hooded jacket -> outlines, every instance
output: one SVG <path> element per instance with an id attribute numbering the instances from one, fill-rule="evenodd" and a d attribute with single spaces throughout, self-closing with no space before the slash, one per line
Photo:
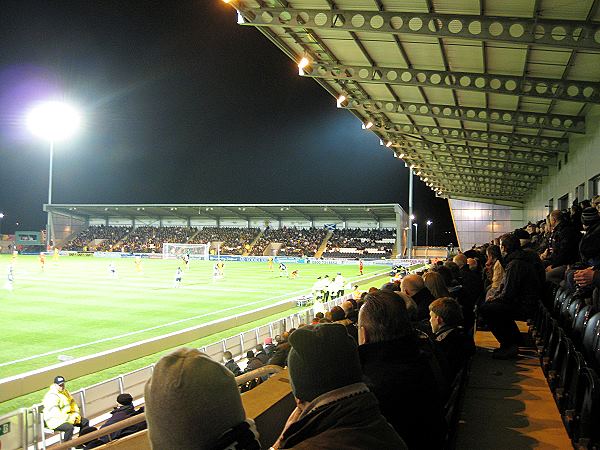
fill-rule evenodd
<path id="1" fill-rule="evenodd" d="M 75 424 L 75 422 L 80 420 L 79 407 L 67 389 L 59 390 L 59 386 L 53 383 L 49 388 L 49 390 L 45 395 L 43 401 L 44 408 L 43 413 L 44 420 L 47 426 L 51 429 L 55 429 L 65 423 Z"/>

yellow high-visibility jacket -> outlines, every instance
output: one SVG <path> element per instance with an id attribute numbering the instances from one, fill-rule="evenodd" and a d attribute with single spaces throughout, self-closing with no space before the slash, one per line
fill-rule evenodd
<path id="1" fill-rule="evenodd" d="M 75 424 L 80 422 L 80 417 L 79 407 L 71 395 L 66 388 L 60 392 L 56 384 L 52 384 L 44 397 L 43 402 L 44 407 L 43 412 L 43 416 L 46 424 L 50 429 L 54 429 L 65 423 Z"/>

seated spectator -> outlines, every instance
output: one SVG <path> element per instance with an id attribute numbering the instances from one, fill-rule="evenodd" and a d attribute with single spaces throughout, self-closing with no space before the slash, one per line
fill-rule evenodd
<path id="1" fill-rule="evenodd" d="M 264 350 L 264 348 L 262 344 L 258 344 L 255 348 L 256 352 L 254 356 L 258 359 L 265 365 L 267 364 L 269 358 Z"/>
<path id="2" fill-rule="evenodd" d="M 593 288 L 600 285 L 600 280 L 596 280 L 598 270 L 600 267 L 600 216 L 595 208 L 590 207 L 585 209 L 582 213 L 582 222 L 585 233 L 581 239 L 579 247 L 580 257 L 580 262 L 572 267 L 567 277 L 570 283 L 576 283 L 577 295 L 582 298 L 588 298 L 592 297 Z M 573 272 L 573 279 L 569 275 Z"/>
<path id="3" fill-rule="evenodd" d="M 544 281 L 543 267 L 539 258 L 534 252 L 520 249 L 520 240 L 513 234 L 508 234 L 501 237 L 501 250 L 505 255 L 505 273 L 500 290 L 484 304 L 479 307 L 480 315 L 500 344 L 500 348 L 495 350 L 493 357 L 497 359 L 505 359 L 517 357 L 520 340 L 520 332 L 514 320 L 531 317 L 536 304 L 543 289 Z"/>
<path id="4" fill-rule="evenodd" d="M 315 315 L 315 316 L 312 321 L 313 326 L 314 325 L 319 323 L 322 318 L 323 320 L 324 316 L 323 312 L 317 312 Z"/>
<path id="5" fill-rule="evenodd" d="M 275 346 L 273 343 L 273 339 L 270 337 L 268 337 L 264 339 L 264 350 L 268 358 L 271 358 L 275 351 Z"/>
<path id="6" fill-rule="evenodd" d="M 407 449 L 406 445 L 381 414 L 375 397 L 362 381 L 362 375 L 356 342 L 346 334 L 345 327 L 335 324 L 305 326 L 289 336 L 291 347 L 288 361 L 290 380 L 297 407 L 290 416 L 281 435 L 272 448 L 277 449 L 300 448 L 307 449 L 319 448 L 340 449 Z"/>
<path id="7" fill-rule="evenodd" d="M 161 358 L 155 367 L 152 375 L 145 387 L 146 417 L 148 424 L 148 437 L 152 449 L 157 450 L 230 449 L 238 449 L 255 450 L 260 449 L 257 432 L 253 421 L 246 418 L 238 388 L 234 378 L 230 371 L 196 349 L 182 348 Z"/>
<path id="8" fill-rule="evenodd" d="M 119 406 L 115 407 L 111 412 L 111 416 L 101 427 L 101 429 L 118 422 L 141 413 L 145 410 L 143 407 L 138 410 L 136 410 L 133 404 L 133 398 L 129 393 L 118 394 L 116 401 Z M 110 434 L 99 439 L 105 443 L 134 433 L 142 430 L 147 427 L 145 420 L 144 422 L 122 429 Z"/>
<path id="9" fill-rule="evenodd" d="M 450 295 L 443 278 L 442 275 L 436 272 L 430 272 L 425 273 L 422 278 L 426 287 L 431 293 L 435 299 L 446 297 L 450 296 Z"/>
<path id="10" fill-rule="evenodd" d="M 356 306 L 356 301 L 353 299 L 345 301 L 341 304 L 342 309 L 344 310 L 346 319 L 347 319 L 353 324 L 357 323 L 358 317 L 358 312 Z"/>
<path id="11" fill-rule="evenodd" d="M 100 439 L 93 439 L 86 442 L 75 448 L 82 448 L 86 450 L 96 448 L 101 446 L 105 444 L 106 442 Z M 97 431 L 99 430 L 95 427 L 88 426 L 84 428 L 80 428 L 79 437 L 81 437 L 93 432 Z"/>
<path id="12" fill-rule="evenodd" d="M 82 429 L 89 425 L 89 420 L 81 416 L 79 407 L 65 386 L 65 379 L 61 376 L 56 376 L 48 391 L 43 398 L 43 417 L 47 427 L 55 431 L 64 433 L 63 441 L 67 441 L 71 440 L 74 432 L 74 427 L 76 426 Z"/>
<path id="13" fill-rule="evenodd" d="M 466 334 L 463 324 L 462 308 L 456 300 L 448 297 L 444 297 L 436 300 L 430 304 L 430 321 L 434 339 L 444 351 L 452 379 L 456 376 L 461 369 L 465 367 L 467 361 L 475 352 L 475 345 L 472 337 Z"/>
<path id="14" fill-rule="evenodd" d="M 269 359 L 268 364 L 271 365 L 277 365 L 281 367 L 286 367 L 287 363 L 288 354 L 290 349 L 290 346 L 287 340 L 289 336 L 289 332 L 284 332 L 278 340 L 277 338 L 277 345 L 274 352 L 272 357 Z"/>
<path id="15" fill-rule="evenodd" d="M 339 306 L 334 306 L 331 310 L 331 319 L 333 323 L 337 323 L 343 325 L 346 329 L 349 335 L 357 341 L 358 339 L 358 331 L 355 323 L 353 323 L 350 319 L 346 318 L 346 314 L 343 308 Z"/>
<path id="16" fill-rule="evenodd" d="M 368 295 L 364 304 L 359 313 L 359 352 L 366 383 L 378 399 L 382 413 L 410 448 L 441 449 L 445 434 L 445 426 L 443 412 L 445 389 L 441 391 L 434 370 L 440 370 L 430 364 L 432 356 L 421 351 L 420 342 L 410 322 L 403 302 L 398 300 L 395 294 L 383 290 L 378 293 Z"/>
<path id="17" fill-rule="evenodd" d="M 246 369 L 243 371 L 246 373 L 250 372 L 264 366 L 265 364 L 258 358 L 257 358 L 252 350 L 251 350 L 246 353 L 246 357 L 248 361 L 247 364 Z"/>
<path id="18" fill-rule="evenodd" d="M 224 366 L 232 372 L 235 377 L 239 376 L 243 373 L 239 366 L 235 361 L 233 358 L 232 353 L 229 351 L 225 351 L 223 354 L 223 360 L 225 361 Z"/>
<path id="19" fill-rule="evenodd" d="M 429 316 L 429 305 L 435 298 L 427 288 L 425 285 L 422 277 L 415 274 L 405 276 L 402 280 L 401 285 L 402 292 L 409 296 L 417 305 L 417 321 L 427 320 Z"/>
<path id="20" fill-rule="evenodd" d="M 504 275 L 504 269 L 501 263 L 501 254 L 500 247 L 496 245 L 490 245 L 487 249 L 486 276 L 489 281 L 489 286 L 486 295 L 486 300 L 493 297 L 498 291 Z"/>
<path id="21" fill-rule="evenodd" d="M 564 216 L 560 210 L 556 210 L 550 213 L 550 225 L 552 230 L 549 242 L 549 247 L 542 256 L 546 266 L 546 280 L 556 284 L 560 283 L 564 277 L 567 265 L 577 262 L 578 258 L 578 248 L 581 235 L 577 228 L 571 224 L 568 218 Z"/>

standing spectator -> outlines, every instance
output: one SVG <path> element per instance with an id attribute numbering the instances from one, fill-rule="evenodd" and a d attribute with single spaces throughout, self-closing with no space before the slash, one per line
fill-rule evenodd
<path id="1" fill-rule="evenodd" d="M 234 378 L 230 371 L 196 349 L 182 348 L 162 358 L 155 367 L 151 377 L 145 387 L 146 417 L 148 424 L 148 436 L 152 450 L 231 449 L 256 450 L 260 449 L 257 432 L 253 421 L 246 418 L 238 388 Z"/>
<path id="2" fill-rule="evenodd" d="M 549 243 L 549 248 L 542 257 L 547 265 L 546 272 L 546 280 L 558 284 L 564 277 L 567 265 L 574 263 L 578 260 L 578 247 L 581 236 L 580 232 L 571 224 L 568 218 L 564 216 L 560 210 L 556 210 L 550 213 L 550 223 L 552 231 Z"/>
<path id="3" fill-rule="evenodd" d="M 454 299 L 446 297 L 435 300 L 430 306 L 430 321 L 434 339 L 439 345 L 446 356 L 450 372 L 450 375 L 453 379 L 463 367 L 464 368 L 468 360 L 475 352 L 475 345 L 472 337 L 466 334 L 463 325 L 463 320 L 462 309 L 459 303 Z"/>
<path id="4" fill-rule="evenodd" d="M 520 333 L 514 319 L 524 319 L 531 315 L 537 301 L 543 289 L 544 282 L 543 267 L 538 255 L 531 251 L 521 250 L 519 239 L 513 234 L 508 234 L 501 237 L 501 250 L 505 256 L 505 273 L 500 290 L 479 308 L 480 315 L 500 344 L 500 348 L 495 350 L 493 357 L 497 359 L 505 359 L 517 357 L 520 340 Z"/>
<path id="5" fill-rule="evenodd" d="M 382 413 L 410 448 L 441 449 L 445 433 L 443 406 L 446 390 L 440 386 L 435 371 L 439 371 L 439 366 L 434 364 L 433 356 L 422 351 L 418 337 L 409 320 L 404 303 L 394 293 L 383 291 L 366 296 L 364 305 L 359 312 L 359 352 L 366 383 L 378 399 Z M 440 371 L 437 376 L 443 377 Z"/>
<path id="6" fill-rule="evenodd" d="M 232 353 L 229 351 L 225 351 L 223 354 L 223 358 L 225 362 L 224 366 L 232 372 L 235 377 L 239 376 L 243 373 L 239 366 L 235 361 L 233 358 Z"/>
<path id="7" fill-rule="evenodd" d="M 489 281 L 489 286 L 486 295 L 486 299 L 493 297 L 497 292 L 500 287 L 504 274 L 504 269 L 501 263 L 501 254 L 500 247 L 496 245 L 490 245 L 487 249 L 486 276 Z"/>
<path id="8" fill-rule="evenodd" d="M 86 428 L 89 424 L 89 420 L 81 416 L 79 407 L 65 386 L 65 379 L 61 376 L 56 376 L 52 385 L 50 385 L 49 390 L 45 395 L 43 401 L 44 408 L 43 413 L 44 420 L 46 424 L 50 429 L 64 433 L 63 441 L 68 441 L 72 439 L 75 425 L 81 429 Z"/>
<path id="9" fill-rule="evenodd" d="M 375 397 L 362 381 L 362 374 L 356 343 L 347 333 L 344 327 L 337 324 L 321 324 L 306 326 L 297 330 L 289 338 L 291 346 L 288 363 L 291 385 L 297 406 L 290 416 L 278 441 L 273 445 L 273 449 L 311 449 L 318 448 L 341 449 L 406 449 L 406 445 L 381 414 Z"/>

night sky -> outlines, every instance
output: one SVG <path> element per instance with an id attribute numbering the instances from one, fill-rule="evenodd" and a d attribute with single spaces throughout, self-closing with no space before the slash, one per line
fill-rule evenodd
<path id="1" fill-rule="evenodd" d="M 61 96 L 77 104 L 84 113 L 84 128 L 76 137 L 55 146 L 53 203 L 399 203 L 408 210 L 408 171 L 372 133 L 362 130 L 360 121 L 349 112 L 337 109 L 335 99 L 313 80 L 297 76 L 297 66 L 256 29 L 237 25 L 234 10 L 220 0 L 134 1 L 60 1 L 1 0 L 0 25 L 0 211 L 6 215 L 1 224 L 3 233 L 44 228 L 46 218 L 41 205 L 47 201 L 49 144 L 31 135 L 25 127 L 25 113 L 34 102 Z M 419 243 L 424 244 L 425 219 L 433 219 L 436 242 L 447 245 L 452 224 L 446 200 L 436 199 L 431 190 L 415 178 L 415 212 L 419 226 Z"/>

